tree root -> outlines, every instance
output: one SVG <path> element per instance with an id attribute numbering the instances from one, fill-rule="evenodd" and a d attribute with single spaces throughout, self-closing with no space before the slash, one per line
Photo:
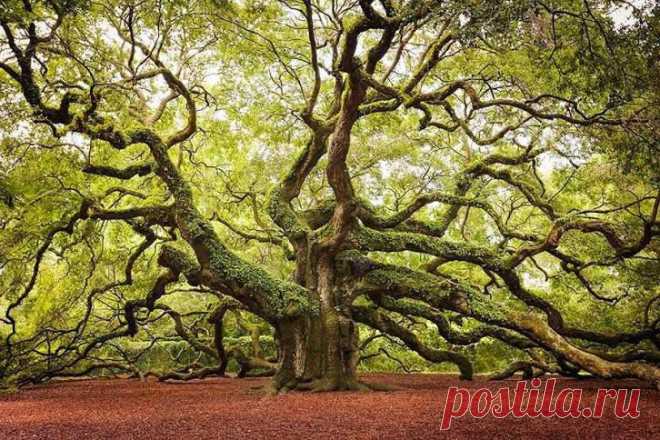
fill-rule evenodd
<path id="1" fill-rule="evenodd" d="M 202 368 L 198 370 L 194 370 L 187 373 L 177 372 L 173 372 L 167 373 L 158 377 L 158 382 L 164 382 L 170 380 L 182 381 L 186 381 L 198 379 L 202 379 L 210 376 L 223 377 L 227 377 L 224 373 L 224 368 L 218 367 L 210 367 L 206 368 Z"/>
<path id="2" fill-rule="evenodd" d="M 314 393 L 327 392 L 342 392 L 346 391 L 361 392 L 388 392 L 401 390 L 403 388 L 386 384 L 373 383 L 369 383 L 355 379 L 329 378 L 321 378 L 313 380 L 293 380 L 279 387 L 274 382 L 270 387 L 269 394 L 284 394 L 296 391 L 302 391 Z"/>

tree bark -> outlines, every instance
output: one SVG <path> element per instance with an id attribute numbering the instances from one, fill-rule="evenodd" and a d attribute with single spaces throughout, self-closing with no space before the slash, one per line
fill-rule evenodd
<path id="1" fill-rule="evenodd" d="M 307 281 L 316 287 L 312 294 L 317 295 L 320 303 L 319 315 L 282 320 L 276 327 L 280 366 L 274 378 L 274 387 L 276 391 L 287 391 L 293 389 L 310 389 L 314 391 L 345 390 L 365 389 L 364 385 L 357 380 L 356 369 L 359 357 L 357 329 L 346 306 L 340 284 L 335 282 L 335 269 L 332 257 L 320 257 L 312 278 Z"/>

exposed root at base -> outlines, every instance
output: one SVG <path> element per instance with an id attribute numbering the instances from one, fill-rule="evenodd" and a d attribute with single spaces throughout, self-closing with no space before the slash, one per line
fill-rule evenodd
<path id="1" fill-rule="evenodd" d="M 378 384 L 368 383 L 354 379 L 346 379 L 340 380 L 329 378 L 322 378 L 320 379 L 304 381 L 292 381 L 280 387 L 273 384 L 269 387 L 269 394 L 274 395 L 280 395 L 295 391 L 306 391 L 314 393 L 327 392 L 349 391 L 366 392 L 388 392 L 401 390 L 403 388 L 385 384 Z"/>

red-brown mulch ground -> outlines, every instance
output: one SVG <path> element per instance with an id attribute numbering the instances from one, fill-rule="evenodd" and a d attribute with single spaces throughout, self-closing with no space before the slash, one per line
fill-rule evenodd
<path id="1" fill-rule="evenodd" d="M 496 419 L 489 415 L 480 420 L 467 416 L 454 420 L 450 431 L 439 431 L 441 414 L 450 386 L 463 386 L 473 391 L 482 386 L 495 390 L 504 385 L 514 388 L 516 381 L 488 382 L 481 378 L 471 382 L 459 382 L 454 375 L 389 375 L 377 374 L 364 377 L 368 382 L 387 383 L 404 388 L 398 391 L 365 393 L 350 392 L 313 394 L 295 393 L 279 396 L 267 396 L 259 387 L 268 383 L 268 379 L 211 379 L 181 384 L 146 383 L 135 380 L 97 380 L 53 383 L 0 398 L 0 439 L 253 439 L 330 438 L 375 439 L 470 438 L 487 440 L 505 438 L 564 439 L 660 439 L 660 393 L 636 382 L 622 381 L 616 383 L 592 380 L 558 380 L 558 387 L 578 387 L 584 390 L 583 402 L 592 403 L 598 387 L 642 387 L 639 419 L 616 419 L 612 414 L 612 400 L 606 407 L 605 415 L 602 419 L 514 418 Z"/>

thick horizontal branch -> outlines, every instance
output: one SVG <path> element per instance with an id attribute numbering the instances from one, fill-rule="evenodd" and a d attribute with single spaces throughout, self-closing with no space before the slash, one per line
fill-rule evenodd
<path id="1" fill-rule="evenodd" d="M 471 262 L 487 269 L 497 271 L 502 270 L 507 267 L 503 255 L 491 249 L 465 242 L 457 242 L 416 233 L 387 231 L 378 231 L 364 227 L 355 227 L 351 232 L 347 244 L 350 248 L 362 251 L 373 251 L 392 252 L 411 251 L 423 253 L 443 258 L 447 260 Z"/>
<path id="2" fill-rule="evenodd" d="M 467 345 L 476 343 L 485 337 L 491 337 L 502 341 L 514 347 L 521 349 L 526 349 L 536 347 L 533 342 L 517 333 L 495 326 L 485 325 L 481 325 L 468 331 L 459 331 L 452 329 L 449 320 L 438 310 L 428 305 L 421 302 L 403 298 L 396 299 L 386 295 L 376 295 L 371 295 L 371 299 L 380 306 L 390 311 L 396 312 L 406 316 L 415 316 L 425 318 L 432 322 L 437 326 L 439 334 L 451 344 L 460 345 Z"/>
<path id="3" fill-rule="evenodd" d="M 435 307 L 455 311 L 483 322 L 516 331 L 524 335 L 543 348 L 562 357 L 588 371 L 601 377 L 611 378 L 620 377 L 635 377 L 657 384 L 660 380 L 660 368 L 639 362 L 621 362 L 609 361 L 586 351 L 570 343 L 566 338 L 573 336 L 565 329 L 562 335 L 540 316 L 532 312 L 520 312 L 508 307 L 494 303 L 477 290 L 453 281 L 447 281 L 430 274 L 399 267 L 372 263 L 371 267 L 363 261 L 359 266 L 368 272 L 362 274 L 363 288 L 378 293 L 379 288 L 385 293 L 394 297 L 405 297 L 421 300 Z"/>
<path id="4" fill-rule="evenodd" d="M 368 307 L 358 306 L 353 306 L 351 310 L 353 318 L 357 321 L 367 325 L 382 332 L 400 339 L 405 345 L 427 360 L 435 363 L 450 362 L 458 366 L 461 373 L 461 378 L 469 380 L 472 378 L 473 370 L 470 361 L 463 355 L 453 351 L 434 349 L 422 343 L 414 332 L 397 323 L 384 313 Z"/>
<path id="5" fill-rule="evenodd" d="M 117 168 L 101 165 L 94 165 L 88 164 L 81 170 L 85 173 L 115 178 L 123 180 L 128 180 L 136 176 L 144 176 L 153 172 L 154 167 L 154 163 L 145 163 L 143 164 L 138 164 L 123 168 Z"/>

